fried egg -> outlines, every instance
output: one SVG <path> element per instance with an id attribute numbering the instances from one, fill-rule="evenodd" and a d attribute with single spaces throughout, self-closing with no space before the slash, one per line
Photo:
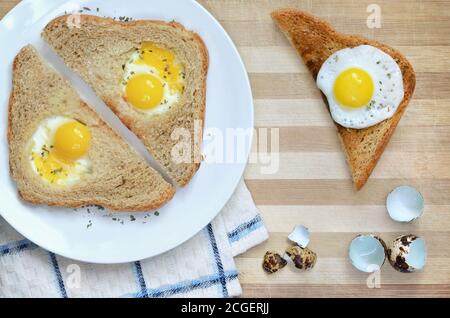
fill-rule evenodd
<path id="1" fill-rule="evenodd" d="M 363 45 L 357 47 L 343 49 L 332 54 L 321 67 L 317 77 L 317 85 L 327 98 L 331 114 L 335 122 L 347 128 L 361 129 L 373 126 L 393 116 L 404 97 L 403 76 L 399 66 L 393 58 L 379 49 L 368 45 Z"/>
<path id="2" fill-rule="evenodd" d="M 122 94 L 125 100 L 131 105 L 142 112 L 151 113 L 162 113 L 168 110 L 179 101 L 184 90 L 184 83 L 185 75 L 183 66 L 177 59 L 174 53 L 170 50 L 159 47 L 152 43 L 145 42 L 140 49 L 134 51 L 128 61 L 123 66 L 124 73 L 121 85 Z"/>
<path id="3" fill-rule="evenodd" d="M 80 181 L 84 175 L 91 173 L 91 161 L 86 157 L 90 147 L 91 133 L 88 127 L 79 121 L 67 117 L 59 116 L 54 116 L 43 121 L 39 126 L 31 138 L 30 155 L 30 161 L 32 169 L 44 182 L 60 186 L 73 185 Z"/>

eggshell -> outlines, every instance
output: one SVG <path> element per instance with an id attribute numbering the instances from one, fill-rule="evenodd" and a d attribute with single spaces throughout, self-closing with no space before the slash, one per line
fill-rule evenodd
<path id="1" fill-rule="evenodd" d="M 297 225 L 288 237 L 288 239 L 300 246 L 304 248 L 307 247 L 310 241 L 310 234 L 309 229 L 302 225 Z"/>
<path id="2" fill-rule="evenodd" d="M 386 258 L 386 245 L 382 239 L 374 235 L 370 234 L 371 235 L 360 235 L 353 239 L 349 247 L 349 257 L 353 266 L 359 270 L 365 272 L 369 273 L 374 272 L 380 270 L 384 263 Z"/>
<path id="3" fill-rule="evenodd" d="M 424 199 L 420 192 L 414 188 L 410 186 L 400 186 L 391 191 L 388 196 L 386 202 L 387 210 L 391 218 L 396 221 L 401 222 L 410 222 L 422 216 L 424 209 Z"/>
<path id="4" fill-rule="evenodd" d="M 307 270 L 311 269 L 315 266 L 317 259 L 317 254 L 311 250 L 307 248 L 303 248 L 299 246 L 295 245 L 288 248 L 285 253 L 284 258 L 297 269 L 302 270 Z"/>
<path id="5" fill-rule="evenodd" d="M 388 258 L 390 263 L 397 271 L 405 273 L 410 273 L 422 270 L 426 263 L 427 253 L 426 242 L 421 238 L 420 238 L 413 234 L 398 237 L 393 241 L 387 251 Z"/>

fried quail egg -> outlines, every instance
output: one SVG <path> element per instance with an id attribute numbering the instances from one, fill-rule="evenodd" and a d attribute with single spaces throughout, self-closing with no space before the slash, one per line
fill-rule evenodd
<path id="1" fill-rule="evenodd" d="M 317 85 L 327 99 L 332 117 L 336 123 L 348 128 L 361 129 L 373 126 L 393 116 L 404 97 L 403 77 L 399 66 L 393 58 L 379 49 L 368 45 L 363 45 L 353 48 L 347 48 L 337 51 L 328 58 L 322 66 L 317 77 Z"/>
<path id="2" fill-rule="evenodd" d="M 32 170 L 46 183 L 61 186 L 73 185 L 80 181 L 84 175 L 91 172 L 91 161 L 86 157 L 90 147 L 91 133 L 88 127 L 79 121 L 63 116 L 54 116 L 43 121 L 32 136 L 29 153 Z"/>
<path id="3" fill-rule="evenodd" d="M 134 51 L 127 62 L 123 66 L 124 73 L 121 85 L 122 95 L 127 102 L 137 110 L 148 113 L 164 113 L 179 101 L 184 91 L 185 74 L 183 65 L 178 60 L 174 53 L 170 50 L 159 47 L 152 43 L 144 42 L 141 48 Z"/>

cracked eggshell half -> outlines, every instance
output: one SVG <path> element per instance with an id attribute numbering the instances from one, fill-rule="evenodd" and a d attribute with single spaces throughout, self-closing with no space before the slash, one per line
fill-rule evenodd
<path id="1" fill-rule="evenodd" d="M 376 272 L 381 268 L 385 261 L 386 257 L 386 245 L 382 239 L 374 235 L 360 235 L 353 239 L 349 247 L 349 257 L 353 266 L 359 270 L 368 273 Z"/>
<path id="2" fill-rule="evenodd" d="M 305 271 L 311 269 L 315 266 L 317 259 L 317 254 L 311 250 L 307 248 L 303 248 L 299 246 L 295 245 L 288 248 L 285 253 L 283 257 L 287 262 L 292 269 L 293 267 L 299 270 L 303 270 Z"/>
<path id="3" fill-rule="evenodd" d="M 414 188 L 410 186 L 400 186 L 391 191 L 388 196 L 386 202 L 387 210 L 391 218 L 396 221 L 401 222 L 410 222 L 422 216 L 424 209 L 424 199 L 420 192 Z"/>
<path id="4" fill-rule="evenodd" d="M 425 266 L 426 262 L 427 254 L 427 250 L 425 241 L 421 238 L 420 238 L 415 235 L 411 234 L 409 235 L 401 236 L 395 239 L 390 246 L 387 251 L 388 258 L 390 263 L 396 270 L 400 272 L 407 273 L 415 272 L 421 270 Z"/>
<path id="5" fill-rule="evenodd" d="M 298 225 L 294 227 L 293 231 L 289 234 L 288 239 L 293 242 L 297 244 L 299 246 L 303 248 L 307 247 L 310 241 L 310 234 L 309 229 L 302 225 Z"/>

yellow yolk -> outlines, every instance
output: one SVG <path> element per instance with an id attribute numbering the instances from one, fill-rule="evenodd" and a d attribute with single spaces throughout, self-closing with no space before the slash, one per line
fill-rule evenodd
<path id="1" fill-rule="evenodd" d="M 89 150 L 91 141 L 91 133 L 87 126 L 78 121 L 60 116 L 55 116 L 54 118 L 50 118 L 41 124 L 33 136 L 31 146 L 31 157 L 32 167 L 39 177 L 47 182 L 61 186 L 77 183 L 83 175 L 90 172 L 90 161 L 86 156 Z"/>
<path id="2" fill-rule="evenodd" d="M 184 87 L 183 81 L 184 79 L 183 66 L 177 61 L 174 53 L 170 50 L 161 48 L 149 42 L 145 42 L 139 50 L 135 52 L 129 64 L 126 64 L 126 70 L 132 70 L 125 73 L 132 75 L 125 79 L 125 85 L 124 96 L 129 103 L 135 107 L 142 110 L 149 110 L 169 102 L 168 96 L 172 96 L 183 93 Z M 148 71 L 142 71 L 138 68 L 146 67 Z M 137 67 L 139 71 L 134 71 Z"/>
<path id="3" fill-rule="evenodd" d="M 41 177 L 51 183 L 57 182 L 59 180 L 65 180 L 68 176 L 66 168 L 68 164 L 60 161 L 54 153 L 50 152 L 42 152 L 40 153 L 32 153 L 32 159 L 39 175 Z"/>
<path id="4" fill-rule="evenodd" d="M 179 81 L 181 69 L 180 65 L 176 61 L 175 56 L 173 52 L 169 50 L 160 48 L 151 43 L 144 43 L 141 50 L 141 58 L 136 61 L 136 65 L 146 65 L 150 67 L 155 68 L 161 77 L 170 84 L 173 84 Z"/>
<path id="5" fill-rule="evenodd" d="M 86 154 L 90 146 L 91 134 L 88 128 L 84 125 L 77 121 L 71 121 L 60 126 L 55 133 L 54 138 L 54 148 L 52 152 L 55 156 L 61 160 L 70 161 L 74 161 L 80 158 Z"/>
<path id="6" fill-rule="evenodd" d="M 140 74 L 132 77 L 128 82 L 126 89 L 126 96 L 128 101 L 134 106 L 140 109 L 147 110 L 155 107 L 159 105 L 163 99 L 164 93 L 164 89 L 163 85 L 159 79 L 154 76 L 147 74 Z"/>
<path id="7" fill-rule="evenodd" d="M 334 88 L 333 90 L 335 98 L 340 105 L 352 108 L 359 108 L 369 104 L 374 94 L 374 84 L 370 75 L 362 69 L 358 68 L 349 68 L 341 73 L 337 78 L 334 84 Z"/>

